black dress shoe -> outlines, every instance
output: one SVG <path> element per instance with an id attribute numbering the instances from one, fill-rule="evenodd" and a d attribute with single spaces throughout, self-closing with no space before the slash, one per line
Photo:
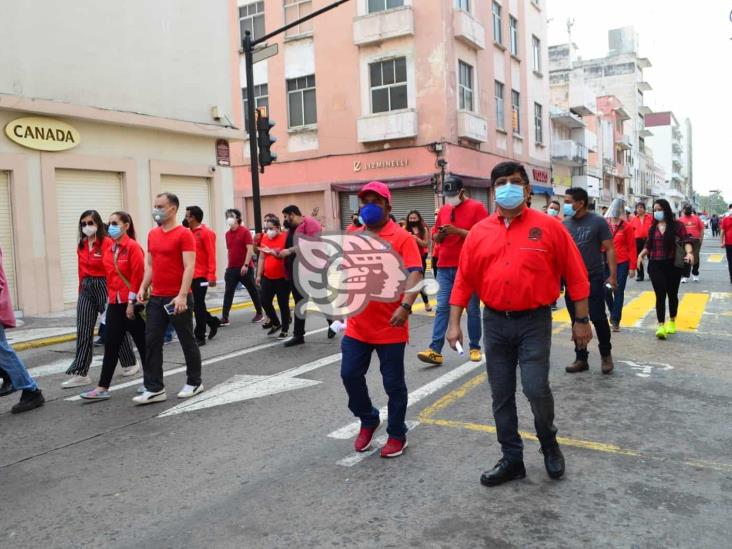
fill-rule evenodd
<path id="1" fill-rule="evenodd" d="M 17 390 L 13 387 L 12 383 L 4 382 L 0 387 L 0 397 L 6 396 L 16 391 Z"/>
<path id="2" fill-rule="evenodd" d="M 298 345 L 304 344 L 305 342 L 304 338 L 302 337 L 294 337 L 284 342 L 284 347 L 292 347 Z"/>
<path id="3" fill-rule="evenodd" d="M 206 345 L 206 341 L 205 337 L 203 338 L 198 338 L 196 339 L 198 347 L 204 346 Z"/>
<path id="4" fill-rule="evenodd" d="M 209 325 L 209 331 L 208 338 L 209 340 L 213 339 L 216 335 L 221 324 L 221 322 L 218 318 L 214 317 L 211 321 Z"/>
<path id="5" fill-rule="evenodd" d="M 545 467 L 550 478 L 555 479 L 561 478 L 565 472 L 565 459 L 557 443 L 552 445 L 543 447 L 541 451 L 544 456 Z"/>
<path id="6" fill-rule="evenodd" d="M 37 389 L 35 390 L 23 390 L 19 403 L 11 408 L 11 413 L 16 414 L 25 412 L 39 407 L 43 405 L 45 401 L 41 389 Z"/>
<path id="7" fill-rule="evenodd" d="M 499 485 L 512 480 L 525 478 L 526 473 L 523 461 L 511 461 L 504 457 L 499 460 L 495 467 L 483 473 L 480 480 L 482 485 L 490 487 Z"/>
<path id="8" fill-rule="evenodd" d="M 327 337 L 328 339 L 332 339 L 337 335 L 336 332 L 331 329 L 329 325 L 329 327 L 327 333 Z"/>

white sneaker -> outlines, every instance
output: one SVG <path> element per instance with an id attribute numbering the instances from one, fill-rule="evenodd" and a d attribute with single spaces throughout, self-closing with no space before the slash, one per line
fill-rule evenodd
<path id="1" fill-rule="evenodd" d="M 682 276 L 681 281 L 682 284 L 686 284 L 689 280 L 687 277 L 683 277 Z"/>
<path id="2" fill-rule="evenodd" d="M 692 276 L 692 280 L 695 282 L 699 282 L 700 280 L 699 276 Z"/>
<path id="3" fill-rule="evenodd" d="M 183 399 L 192 397 L 202 392 L 204 389 L 203 385 L 201 384 L 197 386 L 193 386 L 185 384 L 182 389 L 177 395 L 178 399 Z"/>
<path id="4" fill-rule="evenodd" d="M 124 377 L 130 377 L 135 375 L 136 374 L 140 371 L 140 366 L 137 364 L 127 367 L 122 367 L 121 370 L 121 375 Z"/>
<path id="5" fill-rule="evenodd" d="M 152 392 L 145 390 L 141 395 L 137 396 L 132 399 L 136 404 L 141 405 L 151 404 L 152 403 L 165 401 L 167 397 L 165 389 L 158 392 Z"/>
<path id="6" fill-rule="evenodd" d="M 91 380 L 89 376 L 72 376 L 71 378 L 61 383 L 61 387 L 64 389 L 68 389 L 80 387 L 92 384 Z"/>

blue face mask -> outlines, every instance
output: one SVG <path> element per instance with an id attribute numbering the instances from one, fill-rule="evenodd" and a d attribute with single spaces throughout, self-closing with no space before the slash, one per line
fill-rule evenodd
<path id="1" fill-rule="evenodd" d="M 554 217 L 558 216 L 559 212 L 560 211 L 554 208 L 548 208 L 547 212 L 550 216 Z"/>
<path id="2" fill-rule="evenodd" d="M 360 217 L 362 220 L 364 225 L 369 226 L 374 226 L 379 224 L 384 219 L 385 211 L 382 207 L 376 204 L 370 203 L 361 207 L 360 212 Z"/>
<path id="3" fill-rule="evenodd" d="M 663 211 L 654 211 L 654 217 L 656 221 L 660 221 L 659 222 L 664 220 L 665 216 Z"/>
<path id="4" fill-rule="evenodd" d="M 573 217 L 576 213 L 571 204 L 565 203 L 563 206 L 563 213 L 565 217 Z"/>
<path id="5" fill-rule="evenodd" d="M 495 192 L 497 204 L 501 207 L 509 210 L 517 208 L 525 201 L 524 190 L 523 186 L 511 183 L 507 183 L 497 187 Z"/>
<path id="6" fill-rule="evenodd" d="M 122 232 L 121 228 L 117 225 L 110 225 L 108 228 L 108 233 L 111 238 L 116 239 L 122 234 Z"/>

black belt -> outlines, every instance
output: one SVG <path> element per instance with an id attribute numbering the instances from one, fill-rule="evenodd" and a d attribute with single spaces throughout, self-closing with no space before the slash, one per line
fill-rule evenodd
<path id="1" fill-rule="evenodd" d="M 528 316 L 537 312 L 548 310 L 551 307 L 547 306 L 543 306 L 535 309 L 531 309 L 518 311 L 502 311 L 496 310 L 484 305 L 485 309 L 486 310 L 498 316 L 506 318 L 519 318 Z"/>

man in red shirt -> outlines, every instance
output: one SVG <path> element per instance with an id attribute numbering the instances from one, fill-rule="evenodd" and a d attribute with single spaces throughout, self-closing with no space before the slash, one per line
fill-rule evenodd
<path id="1" fill-rule="evenodd" d="M 490 487 L 525 476 L 522 439 L 519 434 L 515 397 L 516 387 L 516 368 L 520 362 L 523 391 L 530 403 L 547 471 L 551 478 L 561 478 L 565 469 L 564 458 L 557 443 L 554 422 L 554 402 L 548 379 L 549 374 L 552 325 L 551 305 L 559 296 L 560 279 L 564 279 L 575 300 L 576 318 L 572 329 L 575 344 L 586 347 L 592 336 L 588 313 L 589 280 L 586 267 L 571 234 L 558 220 L 526 206 L 530 191 L 529 179 L 522 165 L 515 162 L 502 162 L 493 169 L 490 180 L 494 183 L 498 212 L 475 226 L 466 239 L 450 301 L 451 307 L 447 341 L 453 349 L 464 338 L 459 324 L 462 313 L 476 291 L 485 307 L 483 335 L 498 440 L 502 447 L 503 457 L 494 468 L 482 474 L 481 483 Z"/>
<path id="2" fill-rule="evenodd" d="M 636 256 L 644 249 L 648 236 L 649 230 L 652 224 L 653 220 L 652 216 L 646 213 L 646 206 L 643 202 L 636 205 L 636 215 L 630 220 L 630 224 L 635 234 L 636 250 Z M 637 266 L 637 276 L 636 281 L 644 281 L 644 267 L 641 261 Z"/>
<path id="3" fill-rule="evenodd" d="M 433 240 L 439 245 L 438 271 L 436 278 L 439 285 L 435 320 L 433 326 L 432 340 L 428 349 L 419 353 L 417 357 L 423 362 L 435 365 L 441 365 L 444 359 L 441 353 L 444 344 L 450 309 L 449 299 L 458 269 L 461 251 L 466 237 L 473 226 L 488 216 L 487 210 L 481 202 L 468 198 L 465 194 L 462 181 L 458 176 L 451 175 L 446 177 L 442 187 L 446 203 L 439 211 L 435 224 L 438 229 Z M 472 297 L 468 306 L 468 330 L 470 350 L 470 360 L 477 362 L 481 361 L 480 341 L 481 335 L 480 304 L 477 294 Z"/>
<path id="4" fill-rule="evenodd" d="M 254 245 L 252 236 L 250 231 L 242 222 L 241 212 L 237 209 L 230 209 L 226 211 L 226 219 L 229 229 L 226 234 L 226 242 L 228 253 L 228 262 L 224 277 L 225 283 L 225 290 L 222 313 L 221 326 L 229 326 L 229 315 L 237 285 L 241 283 L 247 290 L 255 308 L 255 315 L 252 319 L 253 323 L 260 322 L 263 318 L 260 295 L 254 280 L 254 265 L 252 260 L 254 253 Z"/>
<path id="5" fill-rule="evenodd" d="M 408 317 L 418 293 L 412 292 L 397 296 L 390 302 L 371 300 L 363 311 L 349 318 L 342 344 L 341 376 L 349 398 L 348 408 L 361 420 L 361 431 L 354 443 L 355 450 L 362 453 L 370 447 L 375 432 L 381 424 L 379 412 L 371 403 L 365 378 L 374 350 L 378 355 L 384 388 L 388 396 L 388 439 L 380 454 L 384 458 L 398 457 L 407 446 L 405 420 L 408 396 L 404 370 L 405 348 L 409 338 Z M 372 182 L 365 185 L 358 195 L 362 202 L 361 214 L 367 231 L 372 232 L 388 244 L 388 248 L 398 255 L 408 273 L 405 288 L 414 288 L 423 278 L 421 257 L 415 240 L 388 217 L 391 212 L 391 194 L 387 186 L 380 182 Z"/>
<path id="6" fill-rule="evenodd" d="M 209 339 L 213 339 L 218 331 L 221 321 L 209 313 L 206 306 L 206 295 L 209 287 L 215 288 L 217 279 L 216 274 L 216 233 L 202 223 L 204 213 L 199 206 L 188 206 L 186 210 L 184 225 L 190 229 L 196 239 L 196 261 L 192 285 L 192 289 L 194 306 L 195 324 L 194 334 L 199 346 L 206 345 L 206 326 L 210 327 Z"/>
<path id="7" fill-rule="evenodd" d="M 163 348 L 164 334 L 169 322 L 173 325 L 182 347 L 186 363 L 187 377 L 186 383 L 178 394 L 178 398 L 189 398 L 203 391 L 201 376 L 201 356 L 193 331 L 191 286 L 196 264 L 196 243 L 192 232 L 177 223 L 176 218 L 179 207 L 179 198 L 174 194 L 165 192 L 157 196 L 154 201 L 153 218 L 160 225 L 148 233 L 147 259 L 144 277 L 136 299 L 143 304 L 147 303 L 146 312 L 146 359 L 143 365 L 144 385 L 142 393 L 133 399 L 135 403 L 143 405 L 166 400 L 167 396 L 163 381 Z M 150 298 L 145 297 L 151 288 Z"/>
<path id="8" fill-rule="evenodd" d="M 691 263 L 685 263 L 683 276 L 680 283 L 687 283 L 691 274 L 693 282 L 699 282 L 700 256 L 701 247 L 703 243 L 705 227 L 703 221 L 694 212 L 691 205 L 684 206 L 683 215 L 678 219 L 684 226 L 692 244 L 694 258 L 693 269 Z"/>
<path id="9" fill-rule="evenodd" d="M 730 282 L 732 285 L 732 204 L 729 204 L 729 213 L 722 221 L 720 226 L 721 236 L 721 247 L 726 248 L 726 253 L 730 278 Z"/>

